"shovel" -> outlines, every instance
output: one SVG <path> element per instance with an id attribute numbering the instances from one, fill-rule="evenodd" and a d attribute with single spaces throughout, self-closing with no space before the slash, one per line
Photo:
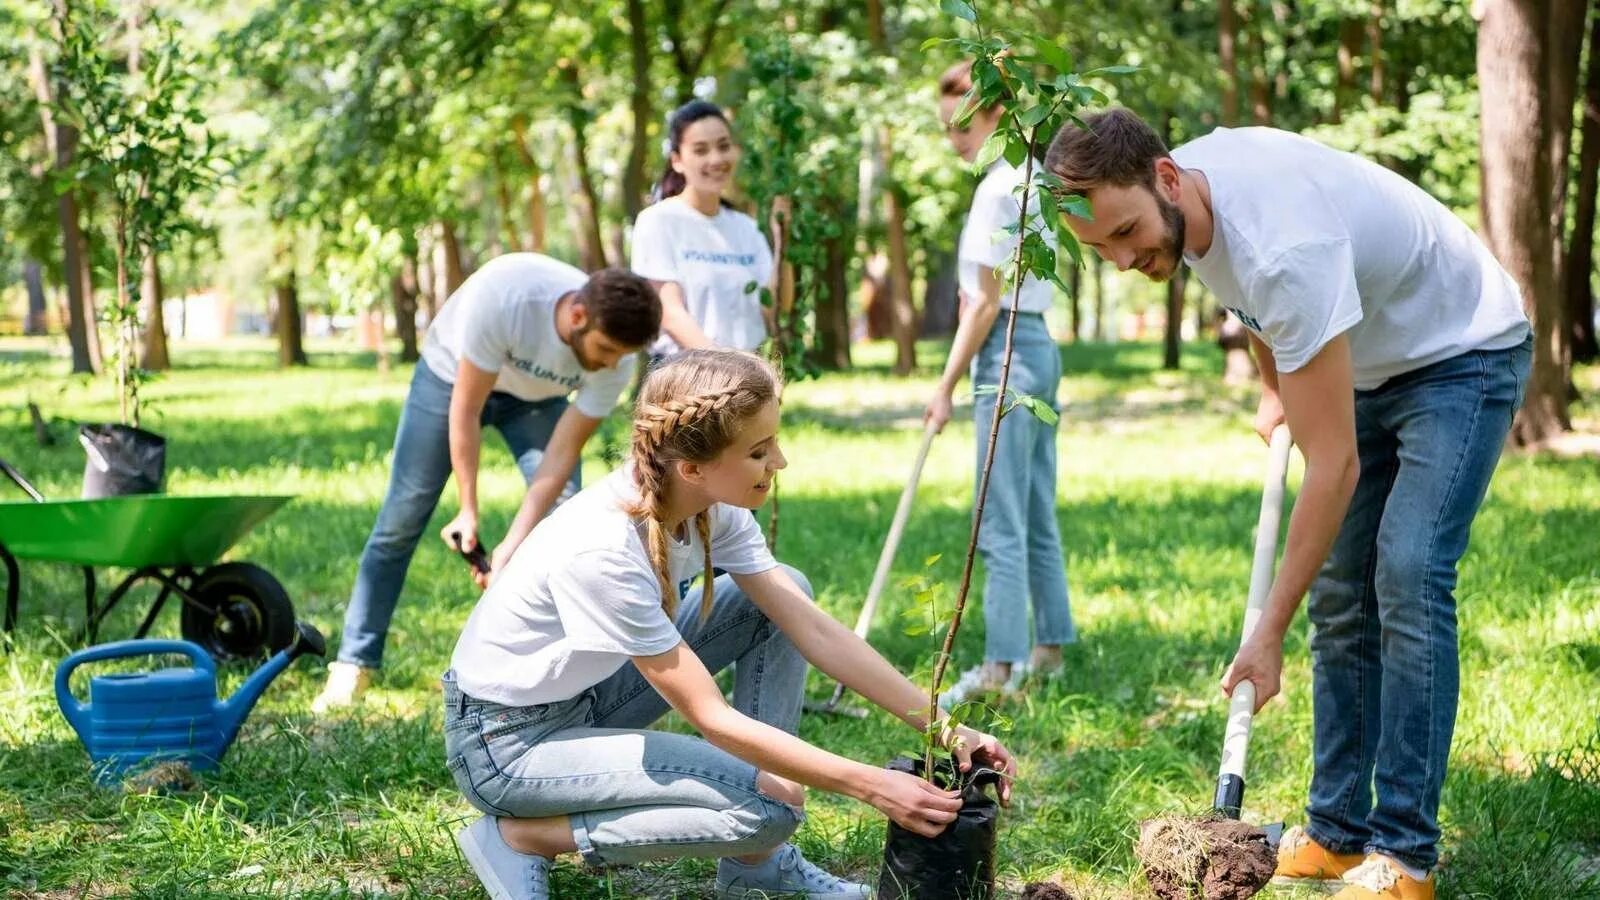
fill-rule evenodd
<path id="1" fill-rule="evenodd" d="M 1241 643 L 1248 639 L 1258 625 L 1273 579 L 1287 468 L 1291 443 L 1288 427 L 1279 424 L 1271 434 L 1269 458 L 1255 538 L 1255 549 Z M 1253 682 L 1243 681 L 1235 686 L 1231 697 L 1221 762 L 1213 805 L 1217 816 L 1234 820 L 1240 819 L 1246 783 L 1244 775 L 1257 689 Z M 1269 842 L 1275 849 L 1284 831 L 1283 822 L 1263 826 Z"/>
<path id="2" fill-rule="evenodd" d="M 925 431 L 908 480 L 903 490 L 863 606 L 853 629 L 856 636 L 865 640 L 870 629 L 881 594 L 885 586 L 912 505 L 923 468 L 934 438 L 939 431 L 930 424 Z M 806 704 L 806 710 L 813 712 L 847 715 L 862 719 L 866 714 L 864 710 L 838 708 L 846 687 L 841 683 L 837 685 L 829 700 L 821 704 Z"/>

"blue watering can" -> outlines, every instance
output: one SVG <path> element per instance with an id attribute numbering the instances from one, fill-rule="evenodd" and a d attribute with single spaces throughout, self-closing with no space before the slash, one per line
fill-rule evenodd
<path id="1" fill-rule="evenodd" d="M 324 637 L 310 624 L 298 622 L 296 642 L 269 659 L 226 701 L 217 698 L 214 660 L 198 645 L 189 641 L 142 639 L 121 641 L 87 648 L 71 655 L 59 665 L 54 685 L 61 710 L 87 748 L 100 784 L 115 783 L 126 770 L 148 761 L 183 761 L 196 771 L 214 769 L 264 689 L 299 656 L 308 652 L 321 657 L 325 652 Z M 69 677 L 78 666 L 95 661 L 155 654 L 183 654 L 196 665 L 139 673 L 103 675 L 90 679 L 90 703 L 80 703 L 69 690 Z"/>

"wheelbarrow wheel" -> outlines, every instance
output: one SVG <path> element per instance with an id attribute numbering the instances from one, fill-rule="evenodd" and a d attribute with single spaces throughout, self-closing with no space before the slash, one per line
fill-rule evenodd
<path id="1" fill-rule="evenodd" d="M 196 579 L 189 591 L 196 602 L 183 604 L 181 622 L 182 637 L 200 645 L 218 661 L 254 658 L 286 648 L 293 643 L 295 634 L 294 610 L 289 595 L 273 575 L 258 566 L 243 562 L 228 562 L 206 569 Z"/>

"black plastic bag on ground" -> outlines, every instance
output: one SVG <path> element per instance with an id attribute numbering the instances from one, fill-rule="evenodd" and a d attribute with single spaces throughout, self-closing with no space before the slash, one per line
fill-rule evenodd
<path id="1" fill-rule="evenodd" d="M 999 805 L 994 796 L 984 788 L 999 785 L 1000 775 L 989 769 L 975 769 L 966 775 L 961 786 L 963 805 L 956 820 L 935 838 L 924 838 L 890 821 L 877 892 L 877 900 L 988 900 L 994 895 L 994 866 Z M 923 760 L 899 757 L 886 766 L 891 770 L 922 776 Z M 955 768 L 948 760 L 936 764 L 936 780 L 942 785 L 953 784 Z"/>
<path id="2" fill-rule="evenodd" d="M 82 497 L 88 499 L 137 494 L 160 493 L 163 488 L 165 465 L 165 439 L 149 431 L 119 424 L 87 424 L 80 427 L 79 439 L 88 457 L 84 473 Z"/>

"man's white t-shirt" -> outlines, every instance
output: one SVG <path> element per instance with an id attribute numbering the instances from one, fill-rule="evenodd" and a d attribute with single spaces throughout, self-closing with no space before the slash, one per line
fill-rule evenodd
<path id="1" fill-rule="evenodd" d="M 675 647 L 682 638 L 663 610 L 659 583 L 646 550 L 644 525 L 623 511 L 638 495 L 630 468 L 622 468 L 559 507 L 535 528 L 475 607 L 454 650 L 451 666 L 462 691 L 474 698 L 507 705 L 526 706 L 571 699 L 610 676 L 633 657 L 657 655 Z M 711 508 L 711 555 L 713 564 L 731 574 L 756 574 L 777 567 L 750 510 L 718 503 Z M 697 529 L 690 522 L 685 542 L 669 539 L 669 580 L 681 590 L 705 565 Z"/>
<path id="2" fill-rule="evenodd" d="M 1279 372 L 1296 372 L 1339 334 L 1348 334 L 1356 389 L 1373 389 L 1392 377 L 1469 351 L 1503 349 L 1519 344 L 1530 331 L 1516 283 L 1469 228 L 1437 200 L 1396 173 L 1364 159 L 1275 128 L 1219 129 L 1171 152 L 1180 167 L 1202 171 L 1209 185 L 1215 226 L 1212 245 L 1202 257 L 1186 254 L 1186 262 L 1218 299 L 1271 349 Z"/>
<path id="3" fill-rule="evenodd" d="M 633 355 L 625 356 L 615 368 L 585 372 L 572 349 L 559 337 L 555 321 L 557 304 L 562 296 L 582 288 L 588 278 L 580 269 L 536 253 L 513 253 L 494 258 L 471 275 L 449 298 L 427 330 L 421 357 L 434 374 L 453 385 L 461 357 L 486 372 L 498 373 L 494 389 L 532 402 L 577 393 L 574 406 L 587 417 L 602 418 L 608 414 L 632 379 Z"/>
<path id="4" fill-rule="evenodd" d="M 648 206 L 636 218 L 632 240 L 631 266 L 636 274 L 654 281 L 678 283 L 688 312 L 715 346 L 744 350 L 757 349 L 768 336 L 759 289 L 770 284 L 774 264 L 770 247 L 751 216 L 725 207 L 708 217 L 677 196 Z M 679 347 L 664 331 L 651 351 L 665 355 L 676 353 Z"/>
<path id="5" fill-rule="evenodd" d="M 970 300 L 976 302 L 980 295 L 979 273 L 982 268 L 995 269 L 1013 259 L 1021 239 L 1020 234 L 1003 231 L 1008 226 L 1015 226 L 1020 219 L 1021 203 L 1016 190 L 1023 182 L 1024 171 L 1001 159 L 992 164 L 978 186 L 958 242 L 958 284 Z M 1024 278 L 1018 308 L 1020 312 L 1043 313 L 1049 311 L 1054 299 L 1052 285 L 1030 274 Z M 1041 225 L 1038 207 L 1030 201 L 1032 228 Z M 1001 296 L 1001 310 L 1011 309 L 1012 295 L 1008 290 Z M 1053 248 L 1056 244 L 1054 231 L 1044 227 L 1045 239 Z"/>

